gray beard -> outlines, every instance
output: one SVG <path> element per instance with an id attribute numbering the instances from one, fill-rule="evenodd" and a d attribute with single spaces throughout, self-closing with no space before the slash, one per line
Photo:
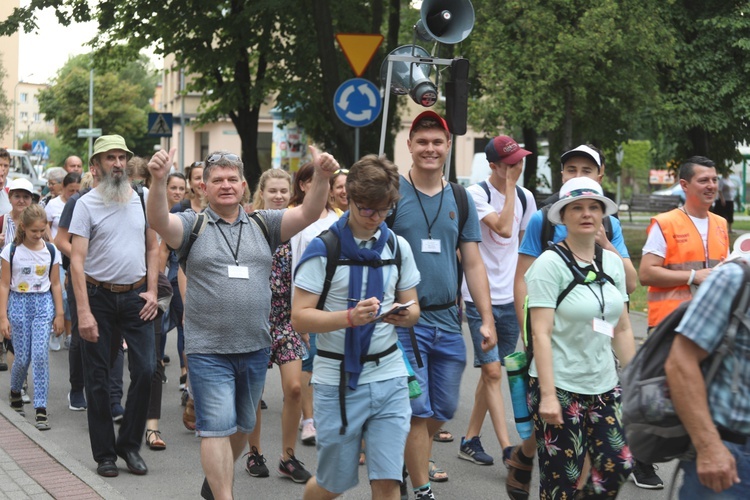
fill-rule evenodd
<path id="1" fill-rule="evenodd" d="M 115 205 L 127 205 L 131 197 L 130 188 L 130 184 L 126 176 L 116 177 L 104 174 L 101 179 L 98 188 L 98 189 L 106 206 Z"/>

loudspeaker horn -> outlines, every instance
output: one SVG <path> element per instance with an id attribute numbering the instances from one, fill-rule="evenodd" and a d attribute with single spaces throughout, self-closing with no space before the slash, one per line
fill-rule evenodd
<path id="1" fill-rule="evenodd" d="M 436 103 L 438 94 L 436 86 L 429 78 L 432 68 L 431 64 L 410 63 L 397 61 L 392 63 L 391 92 L 397 95 L 404 95 L 409 94 L 416 103 L 428 108 Z M 389 55 L 409 56 L 431 58 L 430 54 L 422 47 L 414 45 L 404 45 L 392 51 Z M 383 84 L 387 81 L 388 58 L 385 58 L 381 66 L 380 77 Z"/>
<path id="2" fill-rule="evenodd" d="M 473 29 L 475 18 L 474 10 L 470 0 L 423 0 L 420 12 L 421 18 L 414 27 L 418 37 L 425 41 L 435 41 L 446 44 L 457 44 L 467 38 Z"/>

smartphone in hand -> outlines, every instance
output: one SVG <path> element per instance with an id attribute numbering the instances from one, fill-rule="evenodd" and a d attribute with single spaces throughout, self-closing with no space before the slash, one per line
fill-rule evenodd
<path id="1" fill-rule="evenodd" d="M 392 314 L 396 314 L 407 309 L 416 302 L 413 300 L 412 300 L 400 305 L 396 305 L 389 310 L 373 318 L 372 322 L 380 321 L 387 316 Z"/>

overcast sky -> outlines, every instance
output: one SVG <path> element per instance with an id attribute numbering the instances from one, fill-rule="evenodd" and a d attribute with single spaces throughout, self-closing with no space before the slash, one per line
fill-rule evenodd
<path id="1" fill-rule="evenodd" d="M 38 16 L 38 33 L 20 33 L 19 42 L 19 80 L 35 83 L 46 83 L 54 77 L 58 69 L 64 65 L 71 56 L 89 52 L 90 48 L 84 44 L 96 34 L 96 23 L 77 24 L 66 27 L 59 24 L 53 10 L 49 8 L 43 10 Z M 29 0 L 21 0 L 21 5 L 28 5 Z"/>

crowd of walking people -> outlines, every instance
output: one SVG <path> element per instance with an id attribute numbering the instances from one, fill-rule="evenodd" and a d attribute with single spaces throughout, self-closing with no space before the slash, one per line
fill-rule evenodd
<path id="1" fill-rule="evenodd" d="M 140 449 L 163 450 L 169 446 L 159 427 L 168 333 L 176 336 L 185 425 L 200 438 L 200 457 L 205 477 L 200 493 L 203 498 L 233 499 L 234 465 L 240 458 L 250 477 L 269 477 L 269 464 L 281 476 L 304 485 L 304 499 L 333 499 L 358 484 L 360 464 L 366 467 L 373 499 L 435 499 L 450 470 L 432 459 L 433 442 L 454 440 L 445 426 L 457 412 L 460 386 L 468 355 L 461 327 L 465 315 L 479 377 L 468 427 L 457 444 L 458 457 L 480 466 L 496 462 L 485 450 L 479 435 L 488 412 L 507 472 L 504 487 L 509 499 L 528 499 L 535 461 L 539 476 L 539 497 L 553 499 L 614 497 L 630 476 L 641 489 L 664 488 L 652 465 L 637 461 L 630 453 L 621 424 L 619 372 L 637 351 L 628 313 L 628 296 L 640 282 L 649 286 L 649 328 L 691 296 L 730 251 L 726 220 L 708 211 L 717 193 L 718 178 L 712 161 L 699 156 L 686 160 L 678 173 L 687 197 L 684 207 L 653 218 L 638 271 L 632 263 L 616 214 L 617 206 L 603 194 L 604 154 L 586 143 L 561 155 L 562 188 L 538 210 L 533 194 L 519 185 L 527 151 L 508 135 L 492 138 L 485 150 L 492 174 L 468 189 L 444 179 L 443 167 L 452 145 L 447 121 L 431 110 L 413 119 L 407 144 L 413 163 L 405 176 L 386 158 L 368 154 L 345 169 L 329 154 L 310 146 L 311 160 L 292 175 L 278 168 L 265 171 L 251 194 L 239 155 L 218 150 L 176 172 L 173 151 L 160 150 L 147 160 L 134 156 L 120 135 L 98 137 L 85 176 L 77 156 L 47 173 L 49 193 L 38 203 L 31 183 L 19 178 L 4 186 L 10 157 L 0 149 L 0 331 L 4 336 L 0 371 L 10 369 L 10 406 L 23 416 L 25 403 L 33 404 L 35 426 L 42 431 L 54 426 L 47 413 L 50 350 L 69 349 L 69 410 L 86 412 L 92 454 L 99 476 L 117 477 L 119 457 L 133 475 L 149 473 Z M 501 392 L 504 359 L 517 350 L 523 333 L 529 359 L 528 408 L 534 430 L 517 440 Z M 266 373 L 277 364 L 283 393 L 281 442 L 263 450 L 261 421 Z M 695 481 L 680 493 L 686 498 L 704 484 L 705 493 L 735 494 L 738 485 L 710 481 L 719 473 L 698 461 Z M 317 447 L 317 471 L 308 470 L 294 453 L 299 442 Z M 738 436 L 746 436 L 750 417 L 743 412 Z M 123 400 L 124 357 L 130 382 Z M 749 480 L 746 462 L 737 478 Z M 697 443 L 699 457 L 709 456 Z"/>

